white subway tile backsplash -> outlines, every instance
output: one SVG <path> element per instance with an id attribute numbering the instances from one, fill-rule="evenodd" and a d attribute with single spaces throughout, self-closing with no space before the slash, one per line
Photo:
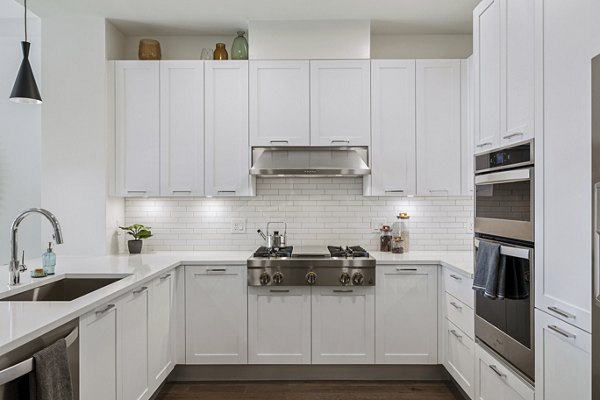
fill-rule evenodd
<path id="1" fill-rule="evenodd" d="M 413 197 L 362 197 L 363 185 L 361 178 L 258 178 L 257 183 L 257 196 L 245 198 L 134 198 L 125 200 L 125 219 L 127 224 L 142 223 L 152 227 L 154 236 L 147 241 L 146 249 L 161 251 L 254 250 L 263 242 L 256 232 L 258 228 L 265 229 L 267 221 L 280 220 L 288 223 L 288 243 L 298 246 L 325 245 L 361 245 L 370 250 L 377 250 L 380 236 L 370 230 L 372 218 L 383 218 L 391 224 L 399 212 L 404 211 L 410 214 L 411 250 L 471 250 L 472 244 L 473 198 L 460 196 L 427 198 Z M 233 235 L 230 231 L 232 218 L 244 218 L 246 222 L 246 233 Z"/>

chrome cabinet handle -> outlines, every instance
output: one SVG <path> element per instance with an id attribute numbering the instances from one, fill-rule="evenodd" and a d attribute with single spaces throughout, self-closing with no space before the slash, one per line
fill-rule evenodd
<path id="1" fill-rule="evenodd" d="M 283 143 L 287 144 L 290 142 L 287 140 L 270 140 L 270 143 Z"/>
<path id="2" fill-rule="evenodd" d="M 354 291 L 350 289 L 351 290 L 344 290 L 334 289 L 333 292 L 336 293 L 351 293 Z"/>
<path id="3" fill-rule="evenodd" d="M 450 306 L 451 305 L 458 310 L 462 310 L 463 307 L 458 305 L 454 302 L 450 302 Z"/>
<path id="4" fill-rule="evenodd" d="M 503 136 L 503 139 L 509 139 L 518 136 L 522 136 L 525 134 L 522 132 L 513 132 L 515 133 L 508 134 Z"/>
<path id="5" fill-rule="evenodd" d="M 115 304 L 109 304 L 104 308 L 95 312 L 96 316 L 102 315 L 109 311 L 110 310 L 114 308 L 115 308 Z"/>
<path id="6" fill-rule="evenodd" d="M 135 295 L 141 294 L 142 293 L 148 289 L 148 287 L 144 286 L 139 289 L 132 292 Z"/>
<path id="7" fill-rule="evenodd" d="M 476 146 L 476 147 L 481 148 L 486 146 L 494 144 L 491 142 L 485 142 L 477 145 Z"/>
<path id="8" fill-rule="evenodd" d="M 206 269 L 206 272 L 226 272 L 227 269 L 225 268 L 213 268 L 209 269 Z"/>
<path id="9" fill-rule="evenodd" d="M 415 272 L 419 270 L 416 268 L 404 268 L 398 267 L 397 266 L 396 271 L 400 271 Z"/>
<path id="10" fill-rule="evenodd" d="M 553 306 L 549 306 L 548 309 L 549 310 L 555 313 L 560 315 L 565 318 L 572 319 L 576 319 L 576 315 L 569 313 L 557 307 Z"/>
<path id="11" fill-rule="evenodd" d="M 345 143 L 349 144 L 350 142 L 350 140 L 331 140 L 332 145 L 334 143 Z"/>
<path id="12" fill-rule="evenodd" d="M 500 378 L 505 379 L 507 378 L 507 375 L 503 373 L 498 369 L 496 365 L 489 365 L 489 368 L 497 374 Z"/>
<path id="13" fill-rule="evenodd" d="M 566 331 L 562 329 L 555 325 L 548 325 L 548 328 L 553 331 L 559 334 L 564 337 L 571 339 L 575 339 L 576 337 L 576 335 Z"/>
<path id="14" fill-rule="evenodd" d="M 271 289 L 270 292 L 273 293 L 288 293 L 291 291 L 288 289 Z"/>
<path id="15" fill-rule="evenodd" d="M 148 192 L 145 190 L 127 190 L 127 193 L 136 194 L 144 194 Z"/>
<path id="16" fill-rule="evenodd" d="M 172 193 L 175 194 L 188 194 L 192 193 L 192 190 L 172 190 Z"/>
<path id="17" fill-rule="evenodd" d="M 429 192 L 432 193 L 445 192 L 449 192 L 449 190 L 447 189 L 430 189 Z"/>
<path id="18" fill-rule="evenodd" d="M 230 194 L 235 194 L 236 192 L 236 190 L 218 190 L 217 193 Z"/>
<path id="19" fill-rule="evenodd" d="M 450 332 L 450 333 L 454 335 L 457 339 L 461 340 L 462 339 L 462 335 L 460 335 L 456 332 L 457 331 L 453 329 L 448 331 Z"/>
<path id="20" fill-rule="evenodd" d="M 450 277 L 456 280 L 461 281 L 462 281 L 462 278 L 456 275 L 452 274 L 450 274 Z"/>
<path id="21" fill-rule="evenodd" d="M 402 193 L 406 192 L 402 189 L 394 189 L 390 190 L 385 190 L 385 193 Z"/>
<path id="22" fill-rule="evenodd" d="M 169 274 L 167 274 L 163 276 L 162 275 L 159 279 L 162 281 L 167 279 L 171 277 L 171 276 L 170 272 Z"/>

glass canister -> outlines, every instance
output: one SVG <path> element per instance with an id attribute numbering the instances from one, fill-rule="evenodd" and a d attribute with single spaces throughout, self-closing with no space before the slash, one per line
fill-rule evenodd
<path id="1" fill-rule="evenodd" d="M 389 252 L 391 251 L 392 239 L 392 229 L 391 227 L 387 225 L 383 225 L 380 230 L 381 234 L 380 235 L 380 251 L 383 252 Z"/>
<path id="2" fill-rule="evenodd" d="M 404 253 L 409 251 L 410 240 L 409 223 L 410 215 L 406 212 L 401 212 L 398 217 L 399 222 L 400 236 L 403 241 Z"/>
<path id="3" fill-rule="evenodd" d="M 400 254 L 404 253 L 405 249 L 404 248 L 404 242 L 402 238 L 400 237 L 393 237 L 391 245 L 391 252 L 395 254 Z"/>
<path id="4" fill-rule="evenodd" d="M 232 44 L 231 51 L 231 60 L 248 60 L 248 44 L 247 40 L 244 35 L 246 33 L 243 31 L 238 31 L 237 36 L 234 40 Z"/>

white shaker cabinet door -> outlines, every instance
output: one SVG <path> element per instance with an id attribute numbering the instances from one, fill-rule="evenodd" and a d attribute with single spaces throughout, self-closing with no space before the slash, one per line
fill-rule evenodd
<path id="1" fill-rule="evenodd" d="M 174 321 L 175 315 L 174 308 L 174 291 L 175 271 L 170 271 L 157 278 L 149 284 L 149 303 L 148 326 L 149 345 L 148 350 L 148 362 L 149 380 L 151 392 L 154 392 L 165 380 L 174 367 L 174 341 L 176 340 L 174 334 Z"/>
<path id="2" fill-rule="evenodd" d="M 534 35 L 535 29 L 534 6 L 535 0 L 501 0 L 500 4 L 501 16 L 501 38 L 500 42 L 501 56 L 501 104 L 500 145 L 506 145 L 534 137 L 534 93 L 535 89 L 534 68 L 535 55 L 534 48 Z M 480 97 L 480 101 L 487 101 Z"/>
<path id="3" fill-rule="evenodd" d="M 117 300 L 118 318 L 118 356 L 117 379 L 120 395 L 119 400 L 129 399 L 140 400 L 149 399 L 151 395 L 148 370 L 148 286 L 142 286 Z"/>
<path id="4" fill-rule="evenodd" d="M 374 293 L 374 287 L 342 287 L 338 288 L 324 287 L 312 287 L 312 364 L 373 364 L 375 359 L 375 323 L 374 314 L 375 310 Z"/>
<path id="5" fill-rule="evenodd" d="M 160 106 L 161 188 L 161 196 L 204 196 L 204 65 L 202 61 L 160 61 L 160 93 L 161 102 Z"/>
<path id="6" fill-rule="evenodd" d="M 117 309 L 114 303 L 104 305 L 80 318 L 79 328 L 80 364 L 80 398 L 88 400 L 117 400 Z"/>
<path id="7" fill-rule="evenodd" d="M 248 131 L 248 61 L 206 61 L 205 66 L 205 194 L 209 196 L 245 196 L 253 194 L 252 184 L 253 180 L 249 174 L 250 163 L 249 158 L 250 153 Z"/>
<path id="8" fill-rule="evenodd" d="M 250 116 L 250 146 L 306 146 L 310 144 L 310 108 L 309 103 L 310 81 L 310 68 L 308 60 L 284 60 L 280 61 L 250 61 L 249 98 Z"/>
<path id="9" fill-rule="evenodd" d="M 424 196 L 449 196 L 460 195 L 461 188 L 461 60 L 416 60 L 416 96 L 417 146 L 417 194 Z"/>
<path id="10" fill-rule="evenodd" d="M 583 400 L 591 400 L 591 366 L 592 362 L 591 347 L 591 335 L 537 309 L 535 313 L 536 335 L 536 395 L 537 399 L 552 400 L 572 399 Z"/>
<path id="11" fill-rule="evenodd" d="M 346 146 L 350 145 L 365 146 L 370 145 L 370 60 L 315 60 L 310 62 L 311 73 L 310 77 L 311 119 L 311 146 Z"/>
<path id="12" fill-rule="evenodd" d="M 371 70 L 372 156 L 371 161 L 372 173 L 371 177 L 372 187 L 372 195 L 380 195 L 404 196 L 416 194 L 416 157 L 415 84 L 415 60 L 371 60 Z"/>
<path id="13" fill-rule="evenodd" d="M 473 149 L 474 135 L 474 88 L 473 65 L 473 55 L 465 60 L 461 60 L 461 194 L 467 196 L 474 196 L 474 153 Z"/>
<path id="14" fill-rule="evenodd" d="M 242 266 L 185 266 L 186 318 L 186 364 L 245 364 L 247 360 L 247 290 L 246 269 Z"/>
<path id="15" fill-rule="evenodd" d="M 116 140 L 116 194 L 120 196 L 155 196 L 159 194 L 159 180 L 160 136 L 159 61 L 116 61 L 115 66 L 115 118 Z"/>
<path id="16" fill-rule="evenodd" d="M 377 267 L 376 316 L 376 363 L 381 364 L 437 364 L 437 328 L 438 320 L 437 316 L 438 294 L 437 286 L 438 276 L 438 266 L 418 266 L 402 265 L 402 266 Z"/>
<path id="17" fill-rule="evenodd" d="M 475 107 L 474 111 L 475 123 L 474 129 L 475 135 L 474 146 L 475 153 L 491 149 L 499 145 L 501 113 L 500 91 L 501 87 L 500 81 L 501 77 L 500 45 L 501 41 L 501 13 L 500 0 L 482 0 L 473 12 L 473 46 L 474 68 L 474 86 L 475 90 L 474 99 Z"/>
<path id="18" fill-rule="evenodd" d="M 311 364 L 311 292 L 310 287 L 250 287 L 248 295 L 248 342 L 249 364 Z"/>
<path id="19" fill-rule="evenodd" d="M 476 394 L 475 398 L 478 400 L 534 400 L 534 388 L 520 377 L 502 361 L 488 352 L 478 345 L 476 345 L 476 368 L 475 372 L 476 380 Z"/>

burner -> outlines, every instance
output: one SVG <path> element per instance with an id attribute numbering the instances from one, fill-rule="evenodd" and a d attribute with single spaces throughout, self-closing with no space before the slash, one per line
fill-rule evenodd
<path id="1" fill-rule="evenodd" d="M 253 257 L 260 257 L 264 258 L 275 257 L 292 257 L 293 246 L 289 246 L 280 248 L 269 248 L 262 246 L 256 250 Z"/>
<path id="2" fill-rule="evenodd" d="M 350 257 L 354 258 L 359 257 L 369 257 L 369 253 L 365 249 L 360 246 L 352 246 L 344 248 L 340 246 L 328 246 L 328 249 L 332 257 L 346 257 L 346 258 Z"/>

